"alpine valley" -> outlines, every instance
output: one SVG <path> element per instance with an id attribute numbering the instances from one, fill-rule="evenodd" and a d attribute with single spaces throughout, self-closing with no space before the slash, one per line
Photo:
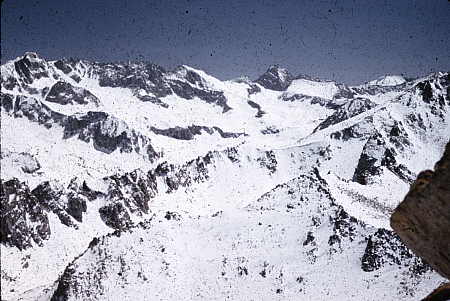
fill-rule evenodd
<path id="1" fill-rule="evenodd" d="M 389 216 L 405 195 L 419 172 L 434 167 L 450 138 L 450 73 L 439 71 L 414 80 L 391 74 L 355 87 L 292 73 L 273 65 L 255 81 L 246 78 L 224 81 L 185 65 L 170 72 L 157 65 L 144 62 L 102 63 L 71 59 L 48 61 L 33 53 L 26 54 L 1 66 L 1 300 L 408 300 L 419 300 L 445 280 L 406 248 L 389 226 Z"/>

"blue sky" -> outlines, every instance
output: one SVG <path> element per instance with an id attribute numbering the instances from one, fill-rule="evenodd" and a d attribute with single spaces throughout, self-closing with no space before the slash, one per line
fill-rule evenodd
<path id="1" fill-rule="evenodd" d="M 257 1 L 173 0 L 147 1 L 86 0 L 82 1 L 54 0 L 3 0 L 1 12 L 1 34 L 2 62 L 16 57 L 33 50 L 45 58 L 75 57 L 102 61 L 146 60 L 170 69 L 182 63 L 202 69 L 223 80 L 245 75 L 255 78 L 266 70 L 270 64 L 279 64 L 295 74 L 302 73 L 348 83 L 359 83 L 386 74 L 403 74 L 407 76 L 416 76 L 439 70 L 450 71 L 450 4 L 447 0 L 411 1 L 403 0 L 351 1 L 299 1 Z"/>

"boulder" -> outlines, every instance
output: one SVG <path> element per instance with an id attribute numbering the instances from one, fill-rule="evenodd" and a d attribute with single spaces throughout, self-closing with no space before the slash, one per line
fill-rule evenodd
<path id="1" fill-rule="evenodd" d="M 403 201 L 395 210 L 391 217 L 391 226 L 398 234 L 404 243 L 412 250 L 421 257 L 440 274 L 446 278 L 450 278 L 450 141 L 446 147 L 444 154 L 440 161 L 436 163 L 434 171 L 428 170 L 420 173 Z"/>

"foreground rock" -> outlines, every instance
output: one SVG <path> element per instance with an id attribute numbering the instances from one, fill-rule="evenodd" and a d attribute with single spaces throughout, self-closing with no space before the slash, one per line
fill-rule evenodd
<path id="1" fill-rule="evenodd" d="M 450 143 L 448 143 L 444 154 L 441 160 L 436 164 L 434 172 L 427 170 L 419 174 L 417 179 L 402 203 L 396 209 L 391 218 L 391 226 L 399 235 L 404 242 L 417 254 L 423 258 L 438 272 L 446 278 L 450 278 Z"/>

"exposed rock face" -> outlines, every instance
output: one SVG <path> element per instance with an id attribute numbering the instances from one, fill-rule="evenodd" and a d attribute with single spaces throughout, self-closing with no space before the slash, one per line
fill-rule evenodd
<path id="1" fill-rule="evenodd" d="M 145 214 L 149 213 L 149 201 L 155 197 L 158 190 L 157 187 L 156 175 L 151 171 L 146 173 L 138 170 L 136 170 L 121 176 L 115 175 L 106 179 L 109 181 L 108 200 L 123 203 L 128 208 L 130 212 L 139 215 Z"/>
<path id="2" fill-rule="evenodd" d="M 224 113 L 232 109 L 228 106 L 226 99 L 222 91 L 206 90 L 196 88 L 184 82 L 180 81 L 174 81 L 170 85 L 175 94 L 183 98 L 188 99 L 193 99 L 195 96 L 209 103 L 214 104 L 223 108 L 223 113 Z"/>
<path id="3" fill-rule="evenodd" d="M 440 76 L 439 74 L 435 74 L 427 79 L 418 83 L 415 87 L 416 92 L 421 96 L 423 101 L 429 105 L 431 109 L 431 113 L 444 119 L 446 108 L 450 103 L 450 98 L 449 94 L 450 88 L 449 84 L 448 75 Z"/>
<path id="4" fill-rule="evenodd" d="M 350 89 L 353 93 L 360 94 L 365 94 L 374 95 L 378 93 L 383 93 L 395 91 L 398 91 L 405 87 L 406 83 L 406 82 L 398 85 L 390 86 L 368 85 L 361 86 L 357 87 L 351 87 Z"/>
<path id="5" fill-rule="evenodd" d="M 412 182 L 413 174 L 406 166 L 397 163 L 396 157 L 397 153 L 394 148 L 390 147 L 389 146 L 379 132 L 372 135 L 365 145 L 354 173 L 353 180 L 363 185 L 370 184 L 374 176 L 379 175 L 383 172 L 383 168 L 386 168 L 395 174 L 400 178 L 406 182 Z"/>
<path id="6" fill-rule="evenodd" d="M 444 277 L 450 278 L 450 141 L 441 160 L 436 163 L 434 172 L 429 170 L 420 173 L 403 201 L 396 209 L 391 217 L 391 225 L 408 247 L 425 260 L 437 271 Z"/>
<path id="7" fill-rule="evenodd" d="M 252 83 L 248 83 L 249 87 L 247 90 L 249 95 L 249 96 L 253 94 L 257 94 L 257 93 L 261 92 L 261 88 L 257 85 Z"/>
<path id="8" fill-rule="evenodd" d="M 52 110 L 47 106 L 40 101 L 34 98 L 20 95 L 16 97 L 14 107 L 14 117 L 26 117 L 31 121 L 43 124 L 48 128 L 52 127 L 56 123 L 61 123 L 64 117 L 65 116 Z"/>
<path id="9" fill-rule="evenodd" d="M 294 77 L 285 69 L 281 68 L 275 65 L 269 67 L 267 71 L 256 80 L 260 85 L 268 89 L 279 91 L 284 91 L 291 83 Z"/>
<path id="10" fill-rule="evenodd" d="M 63 188 L 52 184 L 48 181 L 47 181 L 40 184 L 32 190 L 32 193 L 36 198 L 39 202 L 47 211 L 52 212 L 57 215 L 62 224 L 66 225 L 65 226 L 77 228 L 77 226 L 71 218 L 66 209 L 68 205 L 64 202 L 65 198 L 65 192 Z"/>
<path id="11" fill-rule="evenodd" d="M 212 89 L 204 85 L 202 77 L 192 70 L 187 70 L 183 67 L 178 68 L 174 73 L 168 72 L 161 67 L 154 64 L 146 63 L 112 64 L 104 64 L 96 63 L 93 67 L 96 73 L 100 75 L 99 82 L 101 86 L 130 88 L 136 91 L 136 95 L 143 101 L 149 101 L 167 108 L 167 104 L 163 103 L 159 98 L 164 97 L 168 95 L 175 94 L 185 99 L 192 99 L 196 97 L 208 103 L 222 107 L 224 113 L 231 109 L 227 104 L 227 101 L 222 91 Z M 144 91 L 146 94 L 139 93 Z"/>
<path id="12" fill-rule="evenodd" d="M 105 224 L 115 229 L 123 230 L 131 226 L 132 222 L 130 216 L 126 210 L 122 203 L 114 203 L 105 206 L 99 209 L 100 215 Z"/>
<path id="13" fill-rule="evenodd" d="M 93 103 L 97 105 L 99 102 L 98 98 L 86 89 L 79 87 L 75 87 L 69 83 L 60 81 L 54 84 L 47 95 L 45 99 L 47 101 L 56 103 L 64 105 L 69 104 L 84 104 Z"/>
<path id="14" fill-rule="evenodd" d="M 4 111 L 9 112 L 13 109 L 13 102 L 14 100 L 12 95 L 5 93 L 1 93 L 0 96 L 0 104 L 2 108 L 2 110 L 6 110 Z"/>
<path id="15" fill-rule="evenodd" d="M 421 92 L 422 97 L 425 102 L 430 103 L 433 97 L 433 93 L 432 88 L 430 81 L 425 81 L 417 84 L 417 87 Z"/>
<path id="16" fill-rule="evenodd" d="M 82 141 L 89 142 L 93 141 L 94 147 L 98 150 L 106 153 L 110 153 L 118 149 L 121 152 L 135 152 L 147 156 L 151 162 L 160 155 L 152 147 L 150 138 L 129 127 L 127 123 L 105 112 L 92 111 L 82 114 L 76 114 L 67 116 L 52 110 L 42 102 L 32 97 L 18 95 L 14 101 L 13 116 L 17 118 L 21 117 L 25 117 L 31 121 L 39 123 L 48 128 L 58 125 L 62 127 L 64 132 L 63 137 L 65 139 L 75 136 Z M 1 103 L 6 112 L 12 111 L 12 96 L 6 94 L 2 94 Z M 96 96 L 88 96 L 88 98 Z"/>
<path id="17" fill-rule="evenodd" d="M 130 152 L 134 151 L 148 156 L 151 161 L 158 155 L 150 144 L 150 139 L 131 128 L 123 121 L 103 112 L 88 112 L 87 114 L 79 116 L 75 115 L 68 116 L 64 130 L 64 138 L 69 138 L 75 135 L 81 140 L 87 142 L 93 141 L 95 149 L 106 153 L 110 153 L 118 149 L 122 152 Z"/>
<path id="18" fill-rule="evenodd" d="M 368 116 L 361 121 L 349 127 L 347 127 L 341 130 L 339 130 L 330 134 L 330 137 L 334 139 L 340 140 L 347 141 L 351 139 L 357 138 L 357 139 L 369 136 L 373 133 L 374 129 L 373 125 L 373 118 L 372 116 Z"/>
<path id="19" fill-rule="evenodd" d="M 170 106 L 158 98 L 153 96 L 147 95 L 146 96 L 145 91 L 141 90 L 137 90 L 134 92 L 134 96 L 135 96 L 139 99 L 144 102 L 149 102 L 155 104 L 164 108 L 168 108 Z M 145 94 L 140 94 L 143 93 Z"/>
<path id="20" fill-rule="evenodd" d="M 250 100 L 248 100 L 247 103 L 253 108 L 257 110 L 257 112 L 255 116 L 256 118 L 260 118 L 261 117 L 265 114 L 266 114 L 266 112 L 262 110 L 260 105 L 257 103 Z"/>
<path id="21" fill-rule="evenodd" d="M 100 63 L 95 63 L 93 67 L 96 72 L 99 76 L 99 82 L 100 86 L 111 87 L 118 87 L 137 88 L 152 92 L 156 97 L 163 97 L 171 94 L 170 87 L 164 83 L 164 75 L 166 72 L 162 67 L 149 63 L 110 64 Z"/>
<path id="22" fill-rule="evenodd" d="M 278 163 L 276 159 L 275 153 L 272 151 L 267 151 L 264 153 L 265 154 L 256 160 L 260 163 L 261 167 L 267 168 L 271 173 L 274 173 L 276 170 Z"/>
<path id="23" fill-rule="evenodd" d="M 324 129 L 330 126 L 351 118 L 376 107 L 376 104 L 368 99 L 360 98 L 355 99 L 351 100 L 338 108 L 335 113 L 326 118 L 314 131 L 315 132 L 318 130 Z"/>
<path id="24" fill-rule="evenodd" d="M 50 227 L 47 212 L 39 201 L 30 191 L 27 185 L 16 179 L 13 179 L 5 182 L 1 182 L 0 186 L 1 190 L 0 197 L 1 204 L 0 211 L 1 218 L 0 229 L 0 242 L 10 246 L 14 246 L 21 250 L 32 246 L 33 244 L 42 245 L 43 241 L 50 237 Z"/>
<path id="25" fill-rule="evenodd" d="M 421 273 L 428 270 L 430 268 L 415 257 L 412 253 L 401 241 L 397 235 L 391 231 L 383 229 L 378 229 L 373 235 L 369 236 L 365 251 L 361 261 L 361 267 L 364 271 L 369 272 L 375 271 L 379 269 L 387 263 L 392 265 L 393 264 L 401 265 L 402 264 L 410 264 L 416 273 Z"/>
<path id="26" fill-rule="evenodd" d="M 14 63 L 15 70 L 20 76 L 26 84 L 31 84 L 35 80 L 45 77 L 49 77 L 47 62 L 39 58 L 37 54 L 31 52 L 27 52 L 22 58 Z"/>
<path id="27" fill-rule="evenodd" d="M 216 132 L 223 138 L 236 138 L 242 135 L 246 135 L 243 133 L 238 133 L 226 132 L 218 127 L 210 127 L 204 126 L 192 125 L 185 128 L 181 127 L 177 126 L 178 127 L 163 129 L 159 129 L 155 127 L 151 127 L 151 129 L 154 133 L 181 140 L 193 140 L 195 135 L 201 135 L 203 131 L 211 135 Z"/>
<path id="28" fill-rule="evenodd" d="M 311 96 L 297 93 L 295 94 L 285 92 L 285 93 L 281 94 L 280 99 L 284 101 L 291 102 L 297 101 L 304 102 L 308 102 L 312 104 L 316 104 L 324 107 L 330 109 L 337 109 L 342 105 L 339 105 L 334 102 L 327 99 L 315 96 Z"/>

